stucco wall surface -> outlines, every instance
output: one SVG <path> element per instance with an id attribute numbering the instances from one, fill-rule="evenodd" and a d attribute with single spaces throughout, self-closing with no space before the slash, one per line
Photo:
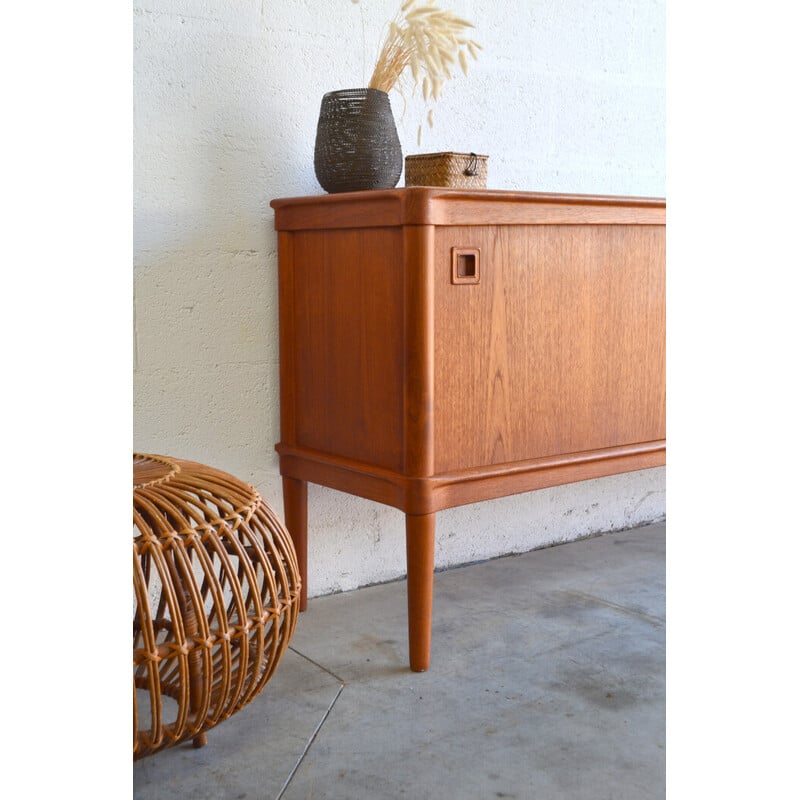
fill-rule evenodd
<path id="1" fill-rule="evenodd" d="M 313 146 L 321 96 L 328 91 L 366 85 L 386 25 L 401 3 L 396 0 L 134 0 L 134 449 L 169 454 L 207 462 L 253 483 L 282 515 L 281 489 L 274 443 L 279 440 L 277 267 L 271 198 L 322 193 L 313 172 Z M 483 51 L 466 76 L 455 75 L 435 107 L 435 122 L 417 146 L 417 128 L 425 113 L 419 98 L 391 93 L 403 153 L 455 150 L 489 154 L 489 188 L 557 192 L 665 196 L 665 0 L 442 0 L 439 4 L 474 22 Z M 654 469 L 546 490 L 442 512 L 437 519 L 437 567 L 458 564 L 653 521 L 665 515 L 665 470 Z M 405 572 L 403 516 L 399 511 L 312 485 L 309 492 L 309 592 L 317 595 L 399 577 Z"/>

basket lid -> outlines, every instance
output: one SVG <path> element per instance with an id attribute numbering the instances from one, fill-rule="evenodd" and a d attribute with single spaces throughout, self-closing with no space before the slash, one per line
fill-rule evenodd
<path id="1" fill-rule="evenodd" d="M 451 156 L 467 158 L 467 159 L 471 158 L 488 159 L 488 155 L 482 155 L 474 153 L 468 153 L 448 151 L 443 152 L 429 153 L 413 155 L 407 155 L 405 160 L 417 160 L 438 158 Z"/>

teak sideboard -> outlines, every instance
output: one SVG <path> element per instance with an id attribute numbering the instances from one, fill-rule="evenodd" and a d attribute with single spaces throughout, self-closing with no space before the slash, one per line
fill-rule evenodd
<path id="1" fill-rule="evenodd" d="M 303 583 L 302 609 L 306 604 L 307 481 L 397 507 L 406 514 L 407 582 L 410 667 L 421 672 L 429 666 L 434 567 L 435 514 L 438 510 L 522 492 L 665 464 L 665 200 L 658 199 L 416 187 L 272 200 L 278 237 L 279 289 L 281 440 L 277 445 L 283 482 L 286 524 L 296 546 Z"/>

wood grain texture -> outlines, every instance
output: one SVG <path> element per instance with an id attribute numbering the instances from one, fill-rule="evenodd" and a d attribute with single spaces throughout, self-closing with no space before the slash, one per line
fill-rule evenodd
<path id="1" fill-rule="evenodd" d="M 446 264 L 452 246 L 480 248 L 483 274 L 479 285 L 453 285 L 444 267 L 436 270 L 435 473 L 598 449 L 665 438 L 664 228 L 655 226 L 579 226 L 452 227 L 437 229 L 436 264 Z"/>
<path id="2" fill-rule="evenodd" d="M 279 311 L 280 395 L 280 425 L 282 442 L 296 444 L 295 414 L 296 374 L 295 352 L 297 347 L 295 329 L 295 319 L 296 307 L 294 287 L 294 236 L 287 232 L 281 230 L 278 234 Z"/>
<path id="3" fill-rule="evenodd" d="M 402 262 L 403 237 L 401 228 L 374 228 L 331 232 L 305 231 L 295 234 L 292 252 L 291 298 L 292 342 L 285 348 L 293 368 L 289 418 L 294 422 L 295 444 L 400 471 L 404 461 L 403 442 L 405 329 Z"/>
<path id="4" fill-rule="evenodd" d="M 391 506 L 414 515 L 427 514 L 453 507 L 543 488 L 615 474 L 663 466 L 666 460 L 666 441 L 660 440 L 581 453 L 561 454 L 551 457 L 455 471 L 427 477 L 410 477 L 397 472 L 311 450 L 280 444 L 276 448 L 280 454 L 280 467 L 282 475 L 306 480 Z"/>
<path id="5" fill-rule="evenodd" d="M 278 445 L 289 528 L 305 560 L 305 482 L 310 481 L 399 508 L 406 513 L 410 656 L 412 669 L 427 669 L 430 652 L 435 512 L 450 507 L 556 485 L 665 464 L 665 203 L 662 199 L 421 188 L 274 200 L 275 225 L 279 232 L 281 364 L 281 441 Z"/>
<path id="6" fill-rule="evenodd" d="M 392 190 L 357 192 L 272 200 L 271 205 L 275 211 L 275 229 L 280 230 L 339 230 L 349 228 L 381 227 L 403 225 L 485 225 L 596 224 L 627 225 L 638 224 L 665 225 L 665 200 L 658 198 L 623 197 L 522 192 L 495 190 L 459 190 L 425 187 L 412 187 Z"/>
<path id="7" fill-rule="evenodd" d="M 434 252 L 435 230 L 432 226 L 405 226 L 404 230 L 404 257 L 403 261 L 405 322 L 404 335 L 405 352 L 404 365 L 404 474 L 411 476 L 430 476 L 434 471 L 434 436 L 433 403 L 434 379 Z"/>
<path id="8" fill-rule="evenodd" d="M 406 546 L 408 571 L 407 588 L 409 647 L 409 661 L 412 671 L 421 672 L 427 670 L 430 664 L 431 634 L 434 579 L 435 519 L 435 514 L 419 515 L 406 515 Z"/>
<path id="9" fill-rule="evenodd" d="M 285 524 L 293 542 L 298 564 L 299 574 L 303 576 L 307 574 L 307 481 L 299 480 L 284 475 L 282 480 L 283 490 Z M 304 582 L 301 586 L 298 611 L 305 611 L 307 607 L 307 588 Z"/>

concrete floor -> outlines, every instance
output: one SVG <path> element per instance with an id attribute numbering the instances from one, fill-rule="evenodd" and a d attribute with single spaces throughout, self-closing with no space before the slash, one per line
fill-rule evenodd
<path id="1" fill-rule="evenodd" d="M 665 797 L 665 524 L 658 524 L 442 572 L 436 575 L 431 670 L 415 674 L 407 669 L 405 581 L 309 600 L 309 610 L 300 616 L 294 639 L 269 684 L 254 702 L 209 733 L 209 745 L 196 751 L 187 743 L 133 764 L 133 798 L 139 800 L 396 800 L 515 798 L 522 800 L 646 800 Z"/>

